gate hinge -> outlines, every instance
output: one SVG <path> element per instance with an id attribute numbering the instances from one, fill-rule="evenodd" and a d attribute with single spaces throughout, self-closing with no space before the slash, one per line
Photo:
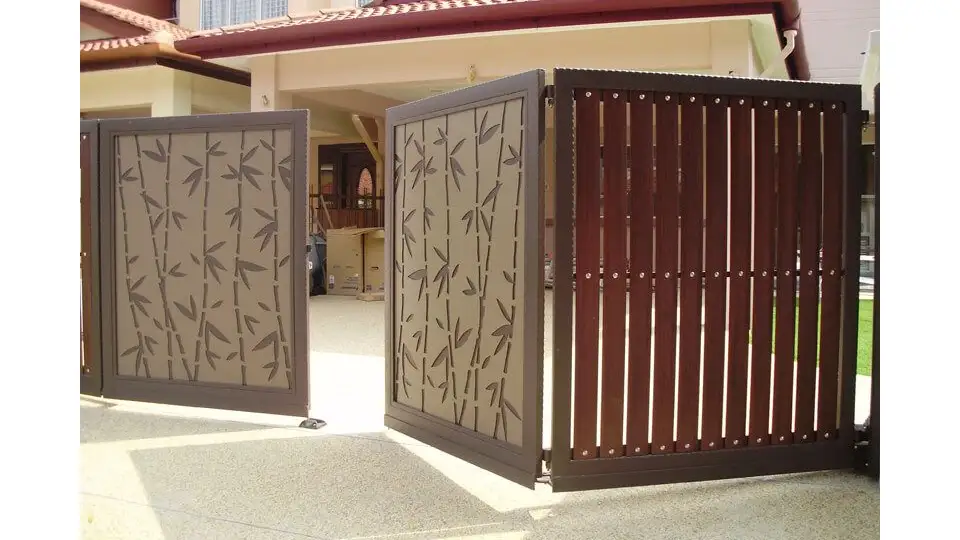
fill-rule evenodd
<path id="1" fill-rule="evenodd" d="M 552 107 L 555 101 L 555 93 L 556 93 L 554 85 L 546 85 L 544 88 L 544 100 L 547 107 Z"/>

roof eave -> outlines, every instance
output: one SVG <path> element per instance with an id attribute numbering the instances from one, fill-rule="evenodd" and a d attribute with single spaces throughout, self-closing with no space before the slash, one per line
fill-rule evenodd
<path id="1" fill-rule="evenodd" d="M 791 28 L 799 30 L 800 7 L 797 0 L 783 0 L 776 2 L 753 0 L 713 0 L 706 6 L 703 0 L 649 0 L 639 9 L 636 0 L 607 0 L 603 5 L 606 11 L 596 12 L 594 2 L 579 0 L 553 0 L 549 2 L 527 2 L 413 12 L 394 15 L 360 17 L 336 21 L 310 23 L 274 28 L 256 29 L 254 24 L 250 30 L 218 35 L 194 36 L 177 42 L 177 49 L 207 59 L 285 52 L 322 47 L 485 32 L 623 22 L 764 14 L 773 14 L 779 33 Z M 786 61 L 791 78 L 809 80 L 809 69 L 803 44 L 802 33 L 798 33 L 795 51 Z"/>

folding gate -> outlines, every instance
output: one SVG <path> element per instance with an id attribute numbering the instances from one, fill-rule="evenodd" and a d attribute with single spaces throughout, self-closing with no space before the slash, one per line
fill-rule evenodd
<path id="1" fill-rule="evenodd" d="M 106 120 L 81 123 L 81 167 L 84 245 L 81 256 L 83 307 L 81 378 L 83 392 L 114 398 L 305 416 L 308 407 L 307 276 L 303 259 L 306 242 L 306 201 L 307 111 Z"/>
<path id="2" fill-rule="evenodd" d="M 544 71 L 529 72 L 388 110 L 388 262 L 386 373 L 386 424 L 529 487 L 543 473 L 559 491 L 852 467 L 859 257 L 860 91 L 858 86 L 685 75 L 557 69 L 552 87 L 544 87 Z M 542 449 L 544 224 L 541 149 L 546 118 L 552 115 L 555 127 L 555 278 L 553 296 L 554 336 L 549 410 L 552 416 L 552 448 Z"/>

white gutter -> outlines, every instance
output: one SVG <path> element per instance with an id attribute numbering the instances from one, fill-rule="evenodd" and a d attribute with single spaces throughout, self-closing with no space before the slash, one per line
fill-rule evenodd
<path id="1" fill-rule="evenodd" d="M 786 62 L 786 60 L 793 52 L 797 43 L 795 41 L 798 31 L 794 29 L 788 29 L 783 32 L 786 43 L 784 47 L 781 51 L 780 58 L 781 62 Z M 780 65 L 776 63 L 772 63 L 761 73 L 760 77 L 765 78 L 771 75 Z"/>
<path id="2" fill-rule="evenodd" d="M 874 108 L 873 97 L 874 99 L 874 88 L 880 81 L 880 30 L 874 30 L 869 32 L 868 42 L 864 55 L 864 60 L 860 76 L 860 81 L 862 93 L 862 109 L 873 112 Z"/>

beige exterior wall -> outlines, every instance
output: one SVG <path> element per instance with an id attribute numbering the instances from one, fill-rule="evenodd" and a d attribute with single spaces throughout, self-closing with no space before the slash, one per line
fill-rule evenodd
<path id="1" fill-rule="evenodd" d="M 246 87 L 159 66 L 151 66 L 116 70 L 85 72 L 80 73 L 80 111 L 87 112 L 131 109 L 150 110 L 152 116 L 188 115 L 196 112 L 217 113 L 248 111 L 249 105 L 249 91 Z"/>

